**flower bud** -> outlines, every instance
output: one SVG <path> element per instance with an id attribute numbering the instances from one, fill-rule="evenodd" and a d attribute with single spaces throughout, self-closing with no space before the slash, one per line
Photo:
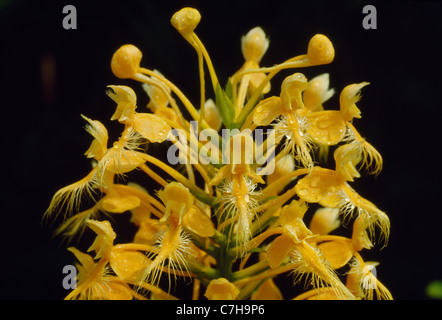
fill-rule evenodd
<path id="1" fill-rule="evenodd" d="M 259 27 L 255 27 L 249 31 L 246 35 L 242 37 L 241 42 L 241 47 L 244 58 L 248 61 L 252 60 L 259 64 L 259 60 L 260 61 L 267 50 L 269 45 L 269 41 L 266 36 L 263 30 Z"/>
<path id="2" fill-rule="evenodd" d="M 180 10 L 173 15 L 171 19 L 171 24 L 182 34 L 188 34 L 192 32 L 196 27 L 199 23 L 201 19 L 201 16 L 198 10 L 193 8 L 187 7 Z"/>
<path id="3" fill-rule="evenodd" d="M 139 71 L 142 54 L 140 50 L 133 45 L 129 44 L 120 47 L 114 54 L 111 61 L 111 69 L 115 76 L 122 79 L 130 78 Z"/>
<path id="4" fill-rule="evenodd" d="M 219 111 L 216 106 L 214 101 L 212 99 L 208 99 L 205 103 L 204 110 L 204 120 L 208 123 L 210 127 L 218 131 L 221 129 L 222 125 L 222 120 Z"/>
<path id="5" fill-rule="evenodd" d="M 317 34 L 311 38 L 309 42 L 307 55 L 310 62 L 314 65 L 318 65 L 331 63 L 333 61 L 335 54 L 334 48 L 332 43 L 325 35 Z"/>
<path id="6" fill-rule="evenodd" d="M 303 98 L 304 106 L 312 112 L 317 111 L 322 111 L 322 104 L 330 98 L 334 93 L 334 89 L 329 89 L 329 73 L 324 73 L 310 80 L 307 89 L 303 93 Z"/>

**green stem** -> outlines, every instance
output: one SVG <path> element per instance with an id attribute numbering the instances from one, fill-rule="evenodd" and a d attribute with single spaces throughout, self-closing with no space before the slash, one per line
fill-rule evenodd
<path id="1" fill-rule="evenodd" d="M 195 261 L 190 261 L 189 265 L 191 272 L 195 274 L 202 282 L 206 283 L 207 280 L 207 283 L 209 279 L 215 279 L 219 277 L 218 270 L 205 266 L 200 264 Z"/>
<path id="2" fill-rule="evenodd" d="M 233 281 L 235 281 L 250 277 L 258 274 L 268 269 L 269 267 L 268 263 L 265 259 L 261 261 L 256 263 L 248 267 L 233 273 L 232 276 Z"/>

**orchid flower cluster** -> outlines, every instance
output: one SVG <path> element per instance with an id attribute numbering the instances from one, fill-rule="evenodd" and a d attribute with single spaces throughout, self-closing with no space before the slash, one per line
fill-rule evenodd
<path id="1" fill-rule="evenodd" d="M 141 66 L 142 52 L 132 44 L 123 45 L 113 55 L 110 68 L 119 79 L 131 79 L 141 84 L 149 98 L 148 108 L 139 108 L 134 90 L 124 85 L 109 85 L 107 94 L 117 105 L 111 119 L 121 123 L 122 133 L 110 147 L 107 128 L 99 121 L 83 116 L 93 140 L 85 155 L 92 160 L 92 169 L 84 178 L 57 191 L 43 217 L 51 220 L 64 211 L 63 221 L 54 233 L 71 241 L 89 232 L 96 237 L 86 252 L 70 247 L 77 260 L 77 285 L 65 299 L 181 299 L 176 290 L 177 281 L 182 279 L 192 284 L 189 298 L 199 299 L 392 299 L 391 294 L 372 272 L 377 263 L 363 260 L 361 251 L 373 248 L 377 240 L 386 244 L 389 236 L 390 223 L 387 215 L 353 189 L 351 184 L 363 171 L 377 175 L 382 170 L 382 158 L 378 151 L 360 135 L 352 121 L 362 115 L 356 104 L 367 82 L 350 84 L 340 92 L 338 110 L 325 110 L 323 104 L 336 93 L 329 86 L 329 74 L 322 74 L 309 80 L 300 71 L 289 75 L 283 81 L 278 95 L 264 97 L 271 92 L 271 80 L 282 71 L 332 63 L 335 54 L 332 43 L 325 35 L 317 34 L 310 39 L 306 52 L 271 67 L 261 67 L 260 62 L 269 45 L 269 39 L 260 27 L 252 28 L 240 41 L 245 62 L 228 80 L 225 86 L 219 81 L 209 54 L 195 32 L 202 15 L 194 8 L 184 8 L 173 15 L 171 23 L 197 52 L 199 72 L 200 99 L 195 106 L 181 90 L 161 73 Z M 136 230 L 131 243 L 120 243 L 112 216 L 127 214 Z M 169 145 L 167 162 L 149 152 L 153 144 Z M 299 292 L 278 289 L 277 280 L 286 276 Z M 145 185 L 128 181 L 129 174 L 145 175 Z M 212 98 L 206 96 L 206 70 L 213 88 Z M 339 235 L 339 230 L 352 226 L 351 235 Z M 333 153 L 334 164 L 326 168 L 328 155 Z"/>

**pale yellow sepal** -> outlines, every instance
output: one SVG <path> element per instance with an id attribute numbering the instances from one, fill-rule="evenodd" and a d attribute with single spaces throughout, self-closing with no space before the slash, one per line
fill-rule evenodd
<path id="1" fill-rule="evenodd" d="M 162 142 L 167 140 L 168 135 L 172 128 L 160 117 L 154 114 L 142 113 L 136 113 L 134 119 L 134 126 L 135 130 L 139 133 L 145 138 L 151 142 Z"/>
<path id="2" fill-rule="evenodd" d="M 339 98 L 340 104 L 340 109 L 344 116 L 347 121 L 351 121 L 354 118 L 361 118 L 361 112 L 357 106 L 356 107 L 356 103 L 361 99 L 360 90 L 365 86 L 369 85 L 369 82 L 360 82 L 362 83 L 347 85 L 342 91 Z"/>
<path id="3" fill-rule="evenodd" d="M 106 87 L 112 89 L 106 92 L 111 99 L 117 103 L 117 107 L 115 113 L 112 115 L 111 120 L 117 120 L 122 123 L 128 122 L 132 120 L 135 114 L 136 105 L 136 101 L 137 101 L 135 92 L 130 87 L 118 85 L 110 85 Z"/>
<path id="4" fill-rule="evenodd" d="M 278 237 L 272 242 L 267 250 L 266 254 L 266 258 L 271 268 L 274 269 L 280 266 L 286 259 L 289 253 L 293 248 L 294 244 L 292 238 L 284 234 Z"/>
<path id="5" fill-rule="evenodd" d="M 122 213 L 137 208 L 141 202 L 139 198 L 129 193 L 122 190 L 118 190 L 111 188 L 107 195 L 103 198 L 102 203 L 102 208 L 107 211 L 113 213 Z"/>
<path id="6" fill-rule="evenodd" d="M 328 234 L 339 227 L 340 225 L 339 212 L 339 208 L 331 208 L 328 207 L 324 208 L 320 208 L 316 210 L 310 222 L 309 227 L 313 234 L 319 234 L 324 235 Z"/>
<path id="7" fill-rule="evenodd" d="M 323 110 L 323 103 L 330 99 L 333 95 L 335 91 L 334 89 L 329 89 L 329 82 L 330 82 L 328 73 L 325 73 L 313 78 L 308 82 L 308 86 L 303 92 L 302 98 L 304 103 L 304 106 L 307 112 L 314 112 Z"/>
<path id="8" fill-rule="evenodd" d="M 326 145 L 334 145 L 340 142 L 344 139 L 347 129 L 346 124 L 342 117 L 341 113 L 339 111 L 331 110 L 325 110 L 312 113 L 305 115 L 309 122 L 309 126 L 307 130 L 309 136 L 316 142 Z"/>
<path id="9" fill-rule="evenodd" d="M 125 149 L 121 150 L 117 150 L 109 149 L 111 150 L 106 156 L 105 169 L 116 174 L 123 174 L 131 171 L 135 169 L 146 161 L 144 154 L 140 152 Z"/>
<path id="10" fill-rule="evenodd" d="M 332 241 L 328 241 L 320 244 L 318 246 L 324 257 L 329 263 L 332 269 L 338 269 L 346 265 L 350 260 L 353 256 L 354 252 L 351 243 L 345 242 Z"/>
<path id="11" fill-rule="evenodd" d="M 284 112 L 284 105 L 280 97 L 273 96 L 260 101 L 255 108 L 253 114 L 253 121 L 255 124 L 264 126 L 268 125 L 276 118 Z"/>
<path id="12" fill-rule="evenodd" d="M 251 299 L 252 300 L 282 300 L 283 296 L 281 292 L 274 282 L 272 278 L 268 279 L 259 287 L 257 291 L 252 294 Z"/>
<path id="13" fill-rule="evenodd" d="M 87 132 L 91 134 L 94 138 L 94 139 L 89 148 L 84 154 L 89 158 L 93 158 L 98 161 L 103 158 L 107 150 L 108 136 L 108 132 L 105 126 L 99 121 L 90 119 L 83 115 L 80 116 L 84 119 L 90 124 L 86 126 Z"/>
<path id="14" fill-rule="evenodd" d="M 259 63 L 266 52 L 269 46 L 269 41 L 266 35 L 261 27 L 255 27 L 249 31 L 246 35 L 242 37 L 241 42 L 241 49 L 244 57 L 246 61 L 253 61 Z"/>
<path id="15" fill-rule="evenodd" d="M 198 235 L 202 237 L 210 237 L 214 235 L 215 231 L 214 223 L 212 221 L 208 216 L 199 209 L 196 205 L 192 205 L 183 218 L 183 225 L 191 231 Z"/>
<path id="16" fill-rule="evenodd" d="M 128 282 L 135 282 L 139 280 L 141 274 L 140 272 L 145 268 L 149 261 L 145 254 L 138 251 L 120 250 L 112 250 L 109 261 L 113 271 L 121 278 Z"/>

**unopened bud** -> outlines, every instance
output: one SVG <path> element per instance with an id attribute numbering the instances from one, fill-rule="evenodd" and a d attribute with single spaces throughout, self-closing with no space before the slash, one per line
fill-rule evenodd
<path id="1" fill-rule="evenodd" d="M 173 15 L 171 19 L 171 24 L 182 34 L 188 34 L 192 32 L 196 27 L 199 23 L 201 19 L 201 16 L 198 10 L 193 8 L 187 7 L 180 10 Z"/>
<path id="2" fill-rule="evenodd" d="M 139 71 L 142 54 L 140 50 L 133 45 L 129 44 L 120 47 L 114 54 L 111 61 L 111 69 L 115 76 L 122 79 L 130 78 Z"/>
<path id="3" fill-rule="evenodd" d="M 260 61 L 267 50 L 269 45 L 269 41 L 266 36 L 263 30 L 259 27 L 255 27 L 249 31 L 246 35 L 242 37 L 241 43 L 241 47 L 244 58 L 248 61 L 252 60 L 258 63 Z"/>
<path id="4" fill-rule="evenodd" d="M 325 35 L 317 34 L 311 38 L 309 42 L 307 56 L 311 63 L 315 65 L 319 65 L 331 63 L 333 61 L 335 54 L 334 48 L 332 43 Z"/>

